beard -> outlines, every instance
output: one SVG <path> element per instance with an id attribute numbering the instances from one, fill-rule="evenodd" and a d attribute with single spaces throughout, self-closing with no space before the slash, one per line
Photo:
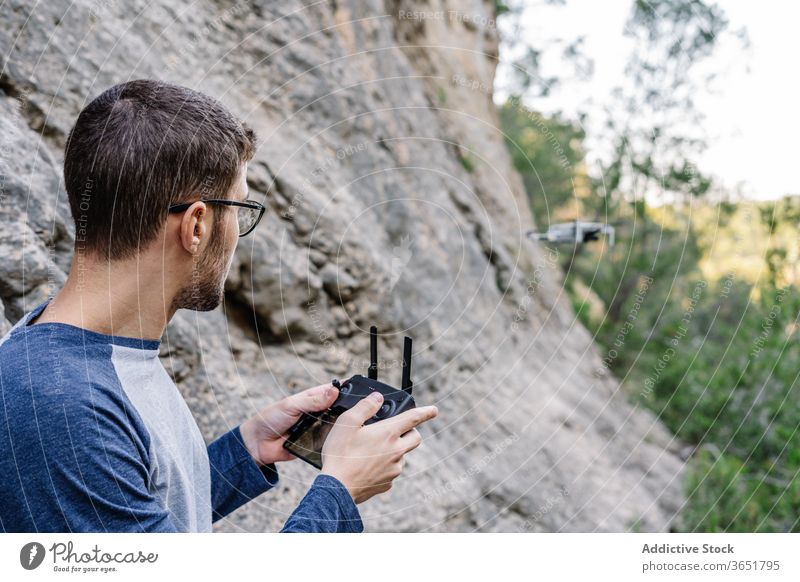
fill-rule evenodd
<path id="1" fill-rule="evenodd" d="M 173 311 L 180 309 L 188 309 L 196 311 L 211 311 L 222 303 L 224 296 L 224 285 L 233 256 L 232 251 L 227 258 L 222 243 L 223 235 L 213 236 L 206 252 L 195 260 L 192 270 L 191 282 L 177 293 L 172 303 Z"/>

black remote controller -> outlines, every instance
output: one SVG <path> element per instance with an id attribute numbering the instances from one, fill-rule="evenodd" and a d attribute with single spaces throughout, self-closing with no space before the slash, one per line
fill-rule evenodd
<path id="1" fill-rule="evenodd" d="M 373 325 L 370 329 L 370 364 L 367 377 L 356 375 L 341 383 L 336 379 L 332 380 L 332 384 L 341 390 L 338 398 L 329 409 L 316 413 L 304 413 L 295 425 L 290 428 L 288 437 L 283 446 L 295 456 L 320 469 L 322 465 L 321 451 L 328 433 L 340 415 L 353 407 L 360 401 L 374 392 L 380 392 L 384 398 L 384 402 L 376 414 L 365 422 L 366 425 L 395 416 L 416 406 L 412 394 L 412 384 L 410 377 L 412 339 L 405 336 L 402 369 L 402 379 L 401 390 L 377 380 L 377 328 Z"/>

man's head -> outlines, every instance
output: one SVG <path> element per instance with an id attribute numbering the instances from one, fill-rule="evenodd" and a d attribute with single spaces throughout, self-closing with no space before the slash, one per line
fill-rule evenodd
<path id="1" fill-rule="evenodd" d="M 76 255 L 107 261 L 131 261 L 157 249 L 173 281 L 164 281 L 176 289 L 173 308 L 211 310 L 219 304 L 238 235 L 236 207 L 202 203 L 201 199 L 246 199 L 246 165 L 255 152 L 255 134 L 216 100 L 190 89 L 153 80 L 136 80 L 114 86 L 97 97 L 82 110 L 68 138 L 65 152 L 64 177 L 76 231 Z M 185 211 L 170 214 L 169 207 L 181 203 L 192 203 Z"/>

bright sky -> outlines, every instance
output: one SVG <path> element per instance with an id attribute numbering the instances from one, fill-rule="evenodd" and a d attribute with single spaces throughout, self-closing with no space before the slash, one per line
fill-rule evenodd
<path id="1" fill-rule="evenodd" d="M 717 94 L 705 93 L 696 97 L 697 106 L 706 116 L 705 130 L 708 136 L 709 149 L 697 163 L 702 170 L 714 174 L 724 185 L 733 188 L 740 184 L 743 193 L 749 197 L 761 199 L 776 198 L 788 193 L 800 194 L 800 160 L 796 145 L 800 136 L 800 80 L 797 59 L 800 54 L 800 3 L 777 0 L 720 0 L 719 5 L 727 12 L 733 30 L 746 26 L 751 46 L 745 51 L 731 42 L 716 53 L 714 66 L 722 73 L 715 86 Z M 610 89 L 621 84 L 630 46 L 622 32 L 633 0 L 566 0 L 566 5 L 553 7 L 537 4 L 524 16 L 529 34 L 535 36 L 574 38 L 585 35 L 585 53 L 594 60 L 594 74 L 588 82 L 567 84 L 553 92 L 550 97 L 531 103 L 534 108 L 550 113 L 560 110 L 571 117 L 591 96 L 596 104 L 610 103 Z"/>

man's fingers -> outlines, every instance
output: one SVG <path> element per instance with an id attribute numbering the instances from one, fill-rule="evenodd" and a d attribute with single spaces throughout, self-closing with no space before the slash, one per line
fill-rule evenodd
<path id="1" fill-rule="evenodd" d="M 273 460 L 274 462 L 289 461 L 296 459 L 296 456 L 290 453 L 286 448 L 280 447 L 277 452 Z"/>
<path id="2" fill-rule="evenodd" d="M 294 415 L 297 415 L 303 412 L 316 412 L 324 410 L 330 407 L 336 399 L 338 395 L 338 390 L 329 383 L 307 389 L 294 395 L 286 399 L 287 412 Z"/>
<path id="3" fill-rule="evenodd" d="M 415 429 L 413 429 L 408 432 L 399 438 L 402 448 L 403 454 L 407 453 L 416 448 L 420 445 L 422 441 L 422 437 L 420 433 Z"/>
<path id="4" fill-rule="evenodd" d="M 438 410 L 436 406 L 425 406 L 409 410 L 383 422 L 391 423 L 392 429 L 398 434 L 402 435 L 424 422 L 428 421 L 437 416 Z"/>
<path id="5" fill-rule="evenodd" d="M 363 426 L 364 422 L 376 414 L 383 402 L 383 396 L 377 392 L 373 392 L 370 396 L 362 399 L 352 408 L 341 415 L 339 421 L 348 426 L 353 426 L 358 427 Z"/>

